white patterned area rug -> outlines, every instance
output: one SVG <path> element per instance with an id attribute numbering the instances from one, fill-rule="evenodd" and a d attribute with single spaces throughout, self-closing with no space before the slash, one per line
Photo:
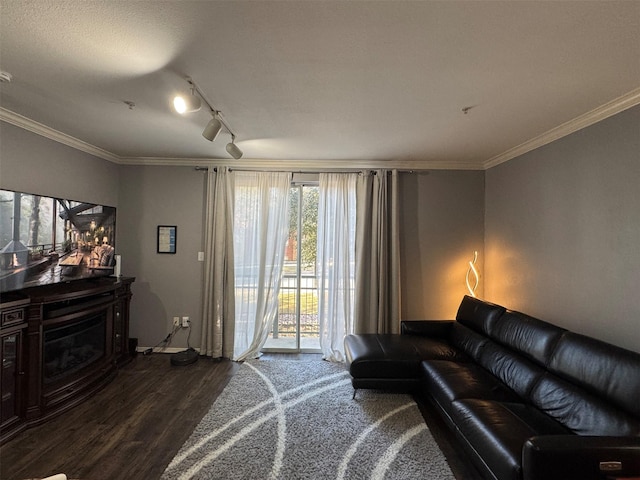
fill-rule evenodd
<path id="1" fill-rule="evenodd" d="M 262 480 L 324 479 L 347 480 L 362 479 L 399 480 L 422 479 L 455 480 L 453 475 L 411 396 L 359 390 L 356 400 L 345 365 L 316 360 L 267 359 L 244 362 L 185 444 L 163 473 L 162 480 L 195 479 L 237 480 L 241 479 Z"/>

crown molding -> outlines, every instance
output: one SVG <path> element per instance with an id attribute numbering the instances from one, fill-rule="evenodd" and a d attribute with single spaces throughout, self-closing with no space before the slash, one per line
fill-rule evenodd
<path id="1" fill-rule="evenodd" d="M 616 114 L 640 104 L 640 87 L 628 93 L 573 119 L 558 126 L 536 137 L 506 151 L 483 162 L 483 169 L 488 169 L 522 155 L 528 152 L 557 140 L 592 125 Z"/>
<path id="2" fill-rule="evenodd" d="M 119 163 L 120 157 L 110 152 L 83 141 L 16 113 L 7 109 L 0 107 L 0 120 L 4 121 L 13 125 L 35 133 L 44 137 L 86 153 L 115 163 Z"/>
<path id="3" fill-rule="evenodd" d="M 21 128 L 102 159 L 121 165 L 154 166 L 191 166 L 195 167 L 224 166 L 232 165 L 236 168 L 298 171 L 357 170 L 368 169 L 391 168 L 403 170 L 421 170 L 438 169 L 461 170 L 481 170 L 482 166 L 475 162 L 395 160 L 391 162 L 387 161 L 319 160 L 284 160 L 262 159 L 242 159 L 238 160 L 228 159 L 176 157 L 122 157 L 66 134 L 7 109 L 0 107 L 0 120 Z"/>
<path id="4" fill-rule="evenodd" d="M 485 161 L 481 162 L 465 161 L 396 160 L 390 161 L 318 160 L 229 159 L 174 157 L 123 157 L 95 146 L 4 108 L 0 107 L 0 120 L 102 159 L 121 165 L 158 166 L 192 166 L 196 167 L 223 166 L 233 166 L 237 168 L 297 171 L 359 170 L 366 169 L 389 168 L 405 170 L 486 170 L 594 124 L 616 114 L 640 104 L 640 87 L 603 105 Z"/>
<path id="5" fill-rule="evenodd" d="M 429 161 L 421 161 L 401 160 L 387 161 L 329 160 L 308 160 L 239 159 L 241 160 L 227 159 L 179 158 L 157 157 L 131 157 L 120 159 L 119 163 L 126 165 L 155 166 L 182 166 L 205 167 L 220 167 L 225 166 L 238 169 L 281 170 L 298 172 L 329 171 L 349 171 L 381 169 L 416 170 L 482 170 L 482 166 L 475 162 Z"/>

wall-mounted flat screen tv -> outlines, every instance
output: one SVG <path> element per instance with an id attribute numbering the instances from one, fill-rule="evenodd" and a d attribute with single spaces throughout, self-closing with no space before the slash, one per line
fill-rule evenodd
<path id="1" fill-rule="evenodd" d="M 116 209 L 108 206 L 5 190 L 0 190 L 0 293 L 31 287 L 113 274 L 115 263 L 115 243 Z"/>

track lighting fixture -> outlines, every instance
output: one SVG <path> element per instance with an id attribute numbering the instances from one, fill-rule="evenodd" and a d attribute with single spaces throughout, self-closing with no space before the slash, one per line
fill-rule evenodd
<path id="1" fill-rule="evenodd" d="M 240 159 L 242 157 L 243 153 L 237 145 L 235 145 L 235 135 L 232 134 L 232 141 L 226 145 L 226 150 L 232 157 L 236 159 Z"/>
<path id="2" fill-rule="evenodd" d="M 200 110 L 201 106 L 201 98 L 195 95 L 195 87 L 192 83 L 190 95 L 179 95 L 175 97 L 173 101 L 174 109 L 180 114 L 191 113 Z"/>
<path id="3" fill-rule="evenodd" d="M 220 121 L 217 117 L 217 114 L 214 114 L 213 118 L 209 121 L 202 133 L 203 137 L 212 142 L 216 139 L 222 127 L 222 123 Z"/>
<path id="4" fill-rule="evenodd" d="M 222 112 L 214 108 L 206 98 L 201 90 L 190 77 L 186 77 L 186 80 L 189 84 L 191 88 L 191 95 L 187 96 L 176 96 L 174 99 L 174 107 L 177 112 L 182 114 L 196 111 L 200 109 L 202 102 L 206 104 L 212 115 L 212 119 L 208 122 L 201 135 L 206 139 L 212 142 L 215 140 L 223 127 L 231 135 L 232 141 L 226 145 L 226 150 L 233 158 L 238 159 L 242 157 L 243 153 L 235 143 L 235 135 L 223 117 Z"/>

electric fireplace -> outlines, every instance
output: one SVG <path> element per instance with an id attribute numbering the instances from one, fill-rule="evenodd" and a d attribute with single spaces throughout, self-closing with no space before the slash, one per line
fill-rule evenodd
<path id="1" fill-rule="evenodd" d="M 104 357 L 105 353 L 107 312 L 103 311 L 67 325 L 44 329 L 44 356 L 43 381 L 45 385 L 60 381 L 81 370 L 90 366 Z"/>
<path id="2" fill-rule="evenodd" d="M 118 368 L 130 359 L 128 347 L 129 311 L 132 277 L 98 276 L 37 286 L 0 294 L 0 358 L 4 367 L 0 373 L 0 397 L 2 401 L 0 420 L 0 445 L 23 429 L 38 424 L 79 404 L 98 391 L 114 378 Z"/>

